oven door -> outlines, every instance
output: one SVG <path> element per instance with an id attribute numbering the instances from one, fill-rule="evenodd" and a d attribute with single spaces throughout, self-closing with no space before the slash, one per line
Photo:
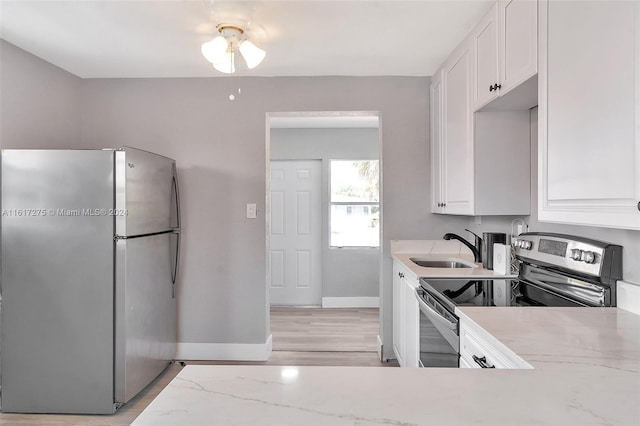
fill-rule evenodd
<path id="1" fill-rule="evenodd" d="M 419 315 L 419 363 L 420 367 L 446 367 L 455 368 L 459 367 L 459 349 L 458 318 L 447 310 L 434 298 L 421 287 L 416 287 L 416 297 L 418 301 L 420 310 Z"/>

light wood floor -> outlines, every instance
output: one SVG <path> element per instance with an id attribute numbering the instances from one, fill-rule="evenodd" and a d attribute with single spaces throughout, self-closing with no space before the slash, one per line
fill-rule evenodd
<path id="1" fill-rule="evenodd" d="M 334 309 L 273 307 L 271 311 L 271 328 L 273 343 L 273 350 L 269 360 L 264 362 L 194 361 L 187 361 L 187 364 L 242 365 L 285 365 L 314 366 L 370 366 L 395 367 L 398 363 L 383 363 L 378 360 L 376 350 L 376 337 L 378 333 L 378 309 L 361 309 L 339 308 Z M 35 415 L 0 413 L 0 425 L 8 425 L 22 426 L 26 425 L 69 426 L 128 426 L 179 372 L 183 366 L 177 363 L 171 365 L 155 380 L 137 396 L 119 410 L 116 414 L 108 416 L 60 415 Z"/>

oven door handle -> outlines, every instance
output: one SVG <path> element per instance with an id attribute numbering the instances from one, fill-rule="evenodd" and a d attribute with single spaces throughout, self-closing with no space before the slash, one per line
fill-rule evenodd
<path id="1" fill-rule="evenodd" d="M 454 322 L 449 321 L 423 300 L 417 288 L 415 294 L 418 301 L 420 309 L 427 317 L 433 321 L 436 321 L 443 326 L 453 331 L 457 334 L 458 324 Z"/>

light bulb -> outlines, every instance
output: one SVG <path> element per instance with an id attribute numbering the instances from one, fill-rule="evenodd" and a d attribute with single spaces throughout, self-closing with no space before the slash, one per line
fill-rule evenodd
<path id="1" fill-rule="evenodd" d="M 260 64 L 266 55 L 266 52 L 256 46 L 249 40 L 244 40 L 246 41 L 241 42 L 238 48 L 242 56 L 246 62 L 249 69 L 253 69 Z"/>
<path id="2" fill-rule="evenodd" d="M 218 36 L 208 42 L 204 43 L 201 47 L 201 51 L 203 55 L 207 60 L 213 64 L 225 61 L 225 55 L 228 49 L 228 43 L 226 39 L 222 36 Z"/>
<path id="3" fill-rule="evenodd" d="M 227 74 L 231 74 L 235 72 L 235 66 L 234 61 L 233 52 L 226 52 L 224 56 L 224 60 L 213 64 L 214 68 L 219 71 Z"/>

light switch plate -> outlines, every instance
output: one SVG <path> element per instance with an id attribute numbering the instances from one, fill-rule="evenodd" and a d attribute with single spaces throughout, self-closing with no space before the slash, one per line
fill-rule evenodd
<path id="1" fill-rule="evenodd" d="M 250 219 L 254 219 L 257 218 L 257 208 L 256 204 L 247 204 L 246 211 L 246 217 Z"/>

